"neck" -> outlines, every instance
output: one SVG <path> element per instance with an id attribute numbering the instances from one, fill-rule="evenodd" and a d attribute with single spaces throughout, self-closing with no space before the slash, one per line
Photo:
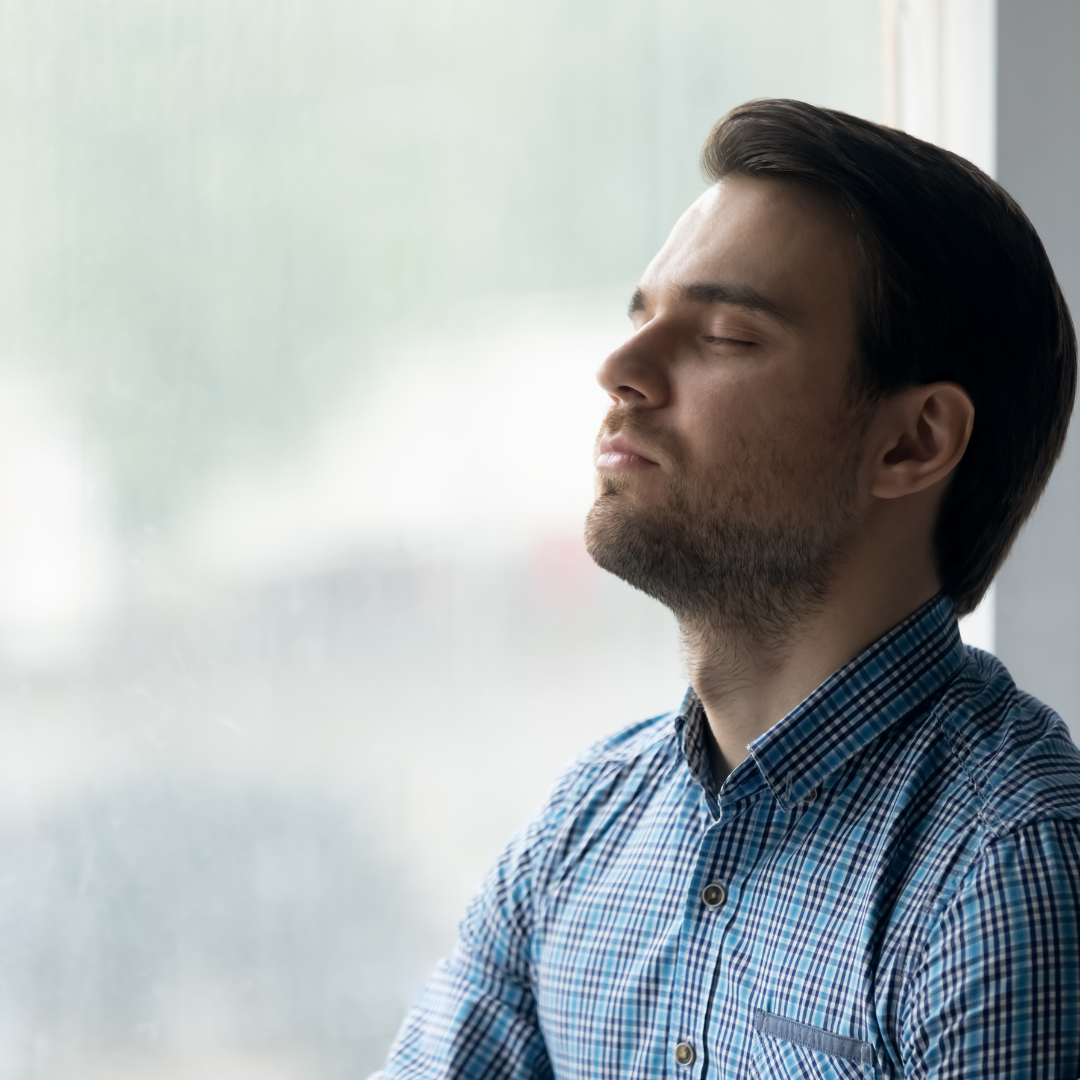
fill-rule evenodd
<path id="1" fill-rule="evenodd" d="M 745 628 L 718 625 L 701 616 L 679 618 L 689 681 L 702 702 L 713 738 L 713 770 L 718 785 L 747 755 L 746 745 L 774 725 L 831 675 L 937 593 L 941 589 L 930 558 L 912 560 L 909 553 L 889 543 L 885 559 L 878 550 L 855 550 L 832 578 L 824 598 L 810 611 L 766 638 Z"/>

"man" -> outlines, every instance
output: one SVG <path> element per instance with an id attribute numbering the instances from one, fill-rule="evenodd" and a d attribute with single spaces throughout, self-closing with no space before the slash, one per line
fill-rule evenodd
<path id="1" fill-rule="evenodd" d="M 567 771 L 538 815 L 510 841 L 463 920 L 458 945 L 400 1031 L 385 1077 L 641 1078 L 678 1077 L 1077 1077 L 1080 1058 L 1080 755 L 1053 711 L 1019 691 L 994 657 L 962 645 L 954 618 L 976 607 L 1045 485 L 1065 437 L 1076 382 L 1076 344 L 1069 316 L 1041 243 L 1015 202 L 967 161 L 899 132 L 795 101 L 754 101 L 719 121 L 702 152 L 711 187 L 685 214 L 647 270 L 630 304 L 635 334 L 605 361 L 598 376 L 612 403 L 597 445 L 598 494 L 585 529 L 596 562 L 670 606 L 679 620 L 692 687 L 679 712 L 638 724 L 595 746 Z"/>

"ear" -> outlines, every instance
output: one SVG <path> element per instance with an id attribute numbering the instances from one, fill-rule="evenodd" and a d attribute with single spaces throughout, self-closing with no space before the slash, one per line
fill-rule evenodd
<path id="1" fill-rule="evenodd" d="M 951 382 L 941 382 L 906 389 L 882 402 L 872 426 L 876 436 L 870 443 L 875 449 L 870 491 L 875 497 L 890 499 L 910 495 L 930 487 L 948 475 L 961 459 L 968 445 L 974 421 L 974 406 L 968 393 L 959 385 Z"/>

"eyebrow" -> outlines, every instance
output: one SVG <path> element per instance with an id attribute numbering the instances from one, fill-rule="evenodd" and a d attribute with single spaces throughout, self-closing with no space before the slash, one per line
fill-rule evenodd
<path id="1" fill-rule="evenodd" d="M 694 283 L 677 287 L 677 295 L 685 302 L 708 305 L 728 305 L 766 314 L 782 322 L 791 322 L 791 316 L 784 307 L 751 286 L 735 283 Z M 647 306 L 645 294 L 638 286 L 632 294 L 627 314 L 645 310 Z"/>

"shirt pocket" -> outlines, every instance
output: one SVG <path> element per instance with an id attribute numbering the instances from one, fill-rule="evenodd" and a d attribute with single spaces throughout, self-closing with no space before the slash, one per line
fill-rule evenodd
<path id="1" fill-rule="evenodd" d="M 831 1033 L 827 1031 L 758 1010 L 755 1015 L 752 1042 L 752 1057 L 759 1080 L 878 1080 L 880 1075 L 875 1068 L 873 1050 L 870 1044 Z"/>

